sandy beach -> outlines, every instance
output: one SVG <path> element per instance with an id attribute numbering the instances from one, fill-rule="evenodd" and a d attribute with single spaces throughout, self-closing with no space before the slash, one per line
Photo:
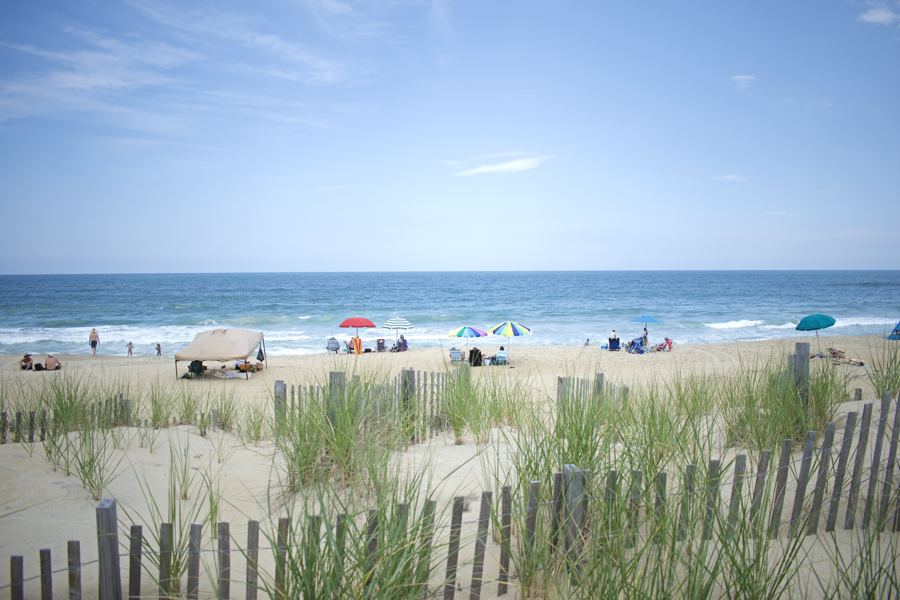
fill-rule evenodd
<path id="1" fill-rule="evenodd" d="M 211 432 L 202 437 L 196 425 L 178 425 L 159 432 L 155 448 L 141 447 L 135 434 L 122 443 L 121 459 L 103 495 L 118 500 L 120 524 L 139 522 L 150 513 L 147 490 L 164 497 L 170 466 L 170 448 L 188 449 L 192 471 L 197 479 L 216 476 L 222 499 L 219 520 L 230 521 L 234 540 L 245 540 L 247 519 L 262 519 L 266 528 L 287 509 L 273 500 L 272 491 L 282 479 L 275 444 L 267 438 L 254 445 L 229 432 Z M 191 380 L 177 379 L 173 358 L 72 355 L 58 355 L 64 371 L 38 373 L 17 371 L 18 356 L 0 356 L 5 411 L 13 398 L 42 378 L 71 377 L 137 387 L 157 382 L 166 385 L 233 392 L 240 405 L 272 408 L 272 388 L 278 379 L 290 385 L 315 385 L 327 381 L 329 371 L 337 370 L 388 380 L 404 368 L 438 373 L 449 369 L 447 348 L 412 349 L 404 353 L 373 353 L 356 356 L 317 355 L 268 357 L 268 368 L 249 378 Z M 817 351 L 816 339 L 806 339 L 675 346 L 672 352 L 651 353 L 640 356 L 604 350 L 597 346 L 510 347 L 510 366 L 473 368 L 473 378 L 505 377 L 527 387 L 539 401 L 554 401 L 558 376 L 592 377 L 600 371 L 615 385 L 638 386 L 692 374 L 723 376 L 772 361 L 793 351 L 795 341 L 812 342 L 812 351 Z M 25 556 L 25 578 L 38 575 L 38 550 L 50 548 L 55 569 L 64 566 L 67 540 L 81 540 L 81 562 L 96 560 L 95 502 L 76 476 L 67 476 L 44 458 L 41 445 L 9 443 L 0 447 L 0 554 L 5 565 L 10 555 Z M 475 499 L 481 490 L 491 488 L 492 476 L 485 464 L 507 459 L 504 443 L 476 444 L 471 438 L 458 446 L 444 433 L 399 452 L 402 463 L 415 470 L 427 465 L 433 481 L 440 482 L 434 496 L 441 511 L 457 494 Z M 821 350 L 833 345 L 850 357 L 869 361 L 870 350 L 882 340 L 874 336 L 820 338 Z M 861 388 L 863 401 L 874 401 L 874 388 L 864 367 L 834 366 L 851 379 L 849 389 Z M 97 588 L 96 566 L 85 566 L 82 582 L 87 595 Z M 860 410 L 861 403 L 848 401 L 838 407 L 838 428 L 849 410 Z M 54 577 L 54 592 L 62 598 L 67 586 L 64 572 Z M 38 597 L 40 581 L 36 579 L 26 582 L 26 597 Z M 240 574 L 245 560 L 238 554 L 231 566 Z M 9 570 L 0 568 L 0 586 L 9 584 Z M 474 500 L 464 520 L 472 521 L 478 509 Z M 725 460 L 733 450 L 721 447 L 714 450 Z M 493 354 L 499 346 L 477 346 L 486 354 Z M 465 543 L 462 560 L 471 555 L 472 543 Z M 475 528 L 467 524 L 464 534 L 470 542 Z M 144 593 L 153 594 L 152 582 L 145 578 Z M 260 559 L 263 569 L 272 565 L 268 555 Z M 500 458 L 483 459 L 486 452 L 496 452 Z M 178 363 L 178 376 L 185 372 L 187 363 Z M 497 587 L 491 586 L 483 595 L 493 597 Z M 200 590 L 211 591 L 210 581 L 203 582 Z M 204 532 L 204 545 L 211 548 L 208 532 Z M 487 554 L 497 554 L 496 544 L 491 544 Z M 232 597 L 244 597 L 241 588 Z M 815 537 L 804 543 L 813 547 Z"/>

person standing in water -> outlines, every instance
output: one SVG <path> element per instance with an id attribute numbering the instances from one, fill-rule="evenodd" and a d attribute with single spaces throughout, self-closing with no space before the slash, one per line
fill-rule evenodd
<path id="1" fill-rule="evenodd" d="M 97 348 L 99 345 L 99 336 L 97 332 L 96 328 L 92 328 L 89 338 L 90 346 L 92 349 L 94 357 L 97 353 Z"/>
<path id="2" fill-rule="evenodd" d="M 131 357 L 132 355 L 133 357 L 133 344 L 130 340 L 126 346 L 127 352 L 127 356 Z"/>

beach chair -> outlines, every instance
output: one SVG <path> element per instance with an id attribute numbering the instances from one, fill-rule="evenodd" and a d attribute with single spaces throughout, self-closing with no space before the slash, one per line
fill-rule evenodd
<path id="1" fill-rule="evenodd" d="M 387 351 L 385 340 L 386 339 L 377 339 L 376 352 L 383 352 Z"/>
<path id="2" fill-rule="evenodd" d="M 619 338 L 608 338 L 608 349 L 611 351 L 618 351 L 621 349 L 620 342 Z"/>
<path id="3" fill-rule="evenodd" d="M 333 352 L 337 354 L 340 349 L 340 345 L 336 338 L 332 337 L 327 340 L 327 352 Z"/>
<path id="4" fill-rule="evenodd" d="M 642 336 L 632 340 L 628 345 L 628 352 L 632 354 L 644 354 L 643 343 L 643 338 Z"/>
<path id="5" fill-rule="evenodd" d="M 479 367 L 483 366 L 483 356 L 481 351 L 477 348 L 474 348 L 470 351 L 468 359 L 471 366 L 475 367 Z"/>
<path id="6" fill-rule="evenodd" d="M 508 351 L 503 350 L 496 353 L 496 365 L 509 365 L 508 356 Z"/>
<path id="7" fill-rule="evenodd" d="M 450 352 L 450 360 L 451 364 L 461 363 L 465 361 L 462 355 L 461 351 L 455 348 L 451 348 L 449 352 Z"/>

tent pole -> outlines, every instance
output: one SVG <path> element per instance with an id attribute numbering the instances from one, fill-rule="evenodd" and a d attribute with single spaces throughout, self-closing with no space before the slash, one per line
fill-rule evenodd
<path id="1" fill-rule="evenodd" d="M 265 347 L 265 343 L 263 335 L 262 343 L 263 347 L 264 359 L 266 367 L 268 371 L 267 354 Z"/>
<path id="2" fill-rule="evenodd" d="M 177 360 L 175 360 L 175 365 L 176 381 L 178 377 L 177 372 Z"/>

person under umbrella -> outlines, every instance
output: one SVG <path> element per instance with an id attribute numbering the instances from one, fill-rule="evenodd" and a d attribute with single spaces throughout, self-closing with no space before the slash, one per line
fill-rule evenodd
<path id="1" fill-rule="evenodd" d="M 473 337 L 477 338 L 480 337 L 484 337 L 488 335 L 488 333 L 482 330 L 472 327 L 464 326 L 452 331 L 448 335 L 448 337 L 462 337 L 466 338 L 466 349 L 468 354 L 468 338 Z"/>
<path id="2" fill-rule="evenodd" d="M 509 321 L 505 321 L 489 329 L 490 333 L 500 336 L 510 337 L 530 335 L 532 330 L 515 322 Z"/>
<path id="3" fill-rule="evenodd" d="M 365 328 L 372 328 L 376 327 L 374 323 L 367 319 L 359 317 L 354 318 L 348 318 L 340 324 L 340 328 L 356 328 L 356 335 L 353 344 L 353 349 L 356 354 L 361 354 L 362 346 L 358 331 L 360 327 Z"/>

